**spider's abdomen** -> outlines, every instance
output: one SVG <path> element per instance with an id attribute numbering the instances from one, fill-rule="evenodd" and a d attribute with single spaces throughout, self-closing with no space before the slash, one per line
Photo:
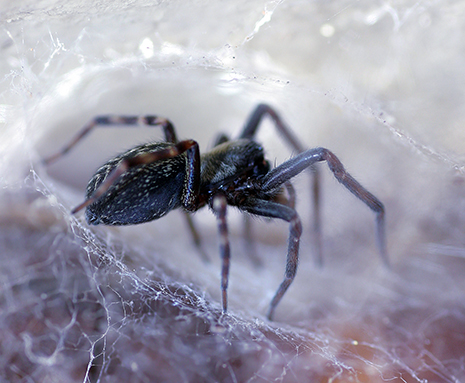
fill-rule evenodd
<path id="1" fill-rule="evenodd" d="M 122 225 L 143 223 L 162 217 L 175 208 L 180 207 L 186 171 L 186 155 L 180 155 L 168 159 L 132 167 L 122 175 L 98 200 L 87 207 L 86 212 L 86 219 L 89 224 Z M 118 156 L 99 168 L 88 184 L 85 198 L 89 198 L 115 168 L 126 158 L 130 158 L 140 154 L 154 152 L 173 145 L 169 143 L 155 143 L 138 146 Z"/>

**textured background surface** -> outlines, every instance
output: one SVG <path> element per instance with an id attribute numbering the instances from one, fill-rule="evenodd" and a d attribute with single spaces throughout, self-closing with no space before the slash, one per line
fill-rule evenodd
<path id="1" fill-rule="evenodd" d="M 457 382 L 465 380 L 465 337 L 464 166 L 465 2 L 359 1 L 308 2 L 304 1 L 198 1 L 188 5 L 181 1 L 1 1 L 0 6 L 0 177 L 2 189 L 0 196 L 0 378 L 6 381 L 118 381 L 253 382 L 354 381 L 358 382 L 405 381 Z M 236 134 L 257 102 L 273 104 L 307 147 L 324 146 L 335 152 L 349 171 L 386 204 L 391 271 L 384 270 L 376 252 L 372 213 L 335 182 L 322 163 L 325 267 L 319 271 L 314 265 L 309 225 L 305 225 L 298 276 L 276 312 L 276 322 L 268 323 L 263 315 L 282 277 L 288 225 L 257 219 L 253 227 L 257 254 L 267 265 L 257 271 L 244 254 L 243 217 L 232 209 L 228 212 L 233 254 L 229 294 L 231 315 L 219 321 L 220 303 L 216 221 L 207 209 L 194 215 L 212 263 L 204 266 L 193 248 L 182 216 L 178 211 L 150 224 L 124 228 L 88 227 L 80 214 L 72 217 L 68 211 L 82 200 L 87 180 L 107 157 L 140 142 L 162 137 L 157 131 L 115 128 L 97 131 L 65 158 L 46 169 L 39 160 L 57 150 L 94 115 L 105 113 L 158 114 L 172 119 L 181 138 L 196 138 L 204 152 L 219 132 Z M 292 155 L 268 122 L 258 136 L 272 162 L 279 163 Z M 297 178 L 298 208 L 305 224 L 311 219 L 306 175 Z"/>

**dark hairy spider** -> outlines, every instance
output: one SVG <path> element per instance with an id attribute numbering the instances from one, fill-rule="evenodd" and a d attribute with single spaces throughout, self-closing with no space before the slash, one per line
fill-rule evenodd
<path id="1" fill-rule="evenodd" d="M 276 112 L 269 105 L 259 104 L 251 115 L 238 139 L 228 140 L 225 136 L 221 136 L 212 150 L 201 155 L 196 141 L 190 139 L 179 141 L 170 120 L 156 116 L 101 116 L 95 118 L 61 151 L 43 161 L 48 165 L 66 153 L 95 127 L 119 125 L 133 126 L 142 125 L 162 127 L 166 141 L 139 145 L 115 157 L 99 168 L 88 183 L 85 201 L 74 209 L 73 214 L 85 208 L 85 214 L 88 224 L 129 225 L 142 223 L 161 218 L 173 209 L 181 208 L 188 214 L 208 205 L 217 216 L 220 236 L 220 253 L 222 261 L 221 282 L 223 314 L 227 312 L 227 293 L 230 257 L 230 249 L 226 217 L 227 205 L 234 206 L 245 212 L 255 215 L 281 219 L 289 223 L 289 236 L 286 265 L 284 278 L 271 302 L 267 315 L 271 321 L 276 308 L 295 277 L 298 264 L 300 238 L 303 228 L 298 214 L 294 208 L 294 192 L 290 180 L 306 169 L 318 162 L 325 161 L 338 181 L 376 213 L 376 234 L 377 242 L 384 264 L 389 265 L 385 244 L 385 225 L 383 204 L 352 177 L 333 153 L 325 148 L 316 148 L 305 150 Z M 264 158 L 264 148 L 253 139 L 264 115 L 271 117 L 282 136 L 298 154 L 289 160 L 272 169 L 269 162 Z M 321 264 L 321 239 L 319 219 L 319 192 L 318 173 L 314 169 L 314 228 L 318 258 Z M 200 239 L 190 218 L 186 214 L 196 244 L 200 248 Z"/>

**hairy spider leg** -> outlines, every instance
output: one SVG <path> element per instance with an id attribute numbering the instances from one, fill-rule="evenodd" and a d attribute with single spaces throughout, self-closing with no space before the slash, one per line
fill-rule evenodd
<path id="1" fill-rule="evenodd" d="M 259 104 L 252 113 L 247 121 L 239 138 L 253 139 L 257 131 L 259 125 L 263 117 L 267 114 L 274 120 L 278 129 L 294 149 L 300 153 L 304 151 L 304 149 L 293 135 L 291 130 L 283 123 L 276 111 L 266 104 Z M 247 255 L 251 260 L 254 266 L 258 268 L 262 266 L 263 262 L 257 255 L 254 246 L 251 217 L 245 214 L 244 219 L 244 235 Z M 295 190 L 290 182 L 286 182 L 285 186 L 288 196 L 287 206 L 295 207 Z M 217 136 L 214 142 L 214 147 L 230 140 L 226 134 L 222 133 Z M 319 206 L 318 199 L 318 183 L 316 174 L 313 181 L 314 197 L 314 205 Z M 319 228 L 319 220 L 315 219 L 315 226 Z M 318 255 L 321 260 L 320 251 L 317 251 Z M 317 238 L 317 242 L 321 243 L 320 238 Z M 315 211 L 316 216 L 319 216 L 317 211 Z"/>
<path id="2" fill-rule="evenodd" d="M 229 278 L 230 258 L 230 244 L 228 236 L 228 230 L 226 217 L 227 201 L 225 197 L 221 194 L 215 194 L 212 199 L 211 206 L 212 210 L 217 214 L 218 226 L 220 242 L 220 254 L 222 262 L 221 277 L 222 305 L 222 311 L 224 315 L 227 311 L 228 302 L 227 299 L 227 291 Z"/>
<path id="3" fill-rule="evenodd" d="M 247 199 L 247 206 L 243 209 L 250 213 L 266 217 L 282 219 L 289 222 L 289 232 L 288 247 L 285 272 L 284 278 L 271 302 L 267 315 L 267 318 L 272 321 L 276 307 L 291 284 L 295 277 L 298 264 L 300 238 L 302 231 L 302 227 L 300 219 L 296 211 L 291 207 L 274 202 L 253 198 Z"/>
<path id="4" fill-rule="evenodd" d="M 276 127 L 281 135 L 282 134 L 292 147 L 300 153 L 304 151 L 305 149 L 301 144 L 297 138 L 293 135 L 292 131 L 289 127 L 285 125 L 278 113 L 271 107 L 265 104 L 259 104 L 252 113 L 248 119 L 239 137 L 240 138 L 244 138 L 253 139 L 257 131 L 259 125 L 265 115 L 270 116 L 274 122 Z"/>
<path id="5" fill-rule="evenodd" d="M 255 248 L 255 242 L 253 239 L 253 233 L 251 217 L 248 215 L 244 215 L 244 219 L 243 234 L 245 245 L 245 251 L 248 257 L 251 261 L 253 265 L 256 269 L 260 269 L 263 265 L 262 261 L 257 255 Z M 223 143 L 230 141 L 230 138 L 225 133 L 219 133 L 214 141 L 213 148 Z"/>
<path id="6" fill-rule="evenodd" d="M 254 267 L 258 269 L 263 266 L 263 261 L 258 257 L 254 246 L 255 242 L 253 239 L 253 228 L 251 217 L 248 215 L 244 215 L 244 228 L 245 250 L 249 259 L 251 260 Z M 290 182 L 286 182 L 285 187 L 288 195 L 286 205 L 291 206 L 293 209 L 295 206 L 296 194 L 294 188 Z M 220 133 L 216 138 L 214 142 L 214 147 L 226 142 L 230 141 L 230 138 L 225 133 Z"/>
<path id="7" fill-rule="evenodd" d="M 262 190 L 266 192 L 275 190 L 295 176 L 316 162 L 326 161 L 335 178 L 372 210 L 376 213 L 377 233 L 377 244 L 383 261 L 389 268 L 389 262 L 386 249 L 385 236 L 384 208 L 382 203 L 353 178 L 344 168 L 339 159 L 331 152 L 324 148 L 314 148 L 302 153 L 273 169 L 265 176 L 260 185 Z M 299 218 L 294 209 L 274 202 L 259 200 L 252 201 L 248 199 L 248 206 L 244 209 L 251 213 L 276 218 L 280 218 L 290 223 L 290 232 L 285 274 L 284 279 L 271 302 L 267 317 L 272 320 L 276 307 L 291 284 L 295 276 L 298 264 L 299 241 L 301 232 L 301 226 Z"/>
<path id="8" fill-rule="evenodd" d="M 139 126 L 143 125 L 150 126 L 162 126 L 164 133 L 166 142 L 178 143 L 178 140 L 174 128 L 171 122 L 165 118 L 151 115 L 143 116 L 130 116 L 108 115 L 104 116 L 98 116 L 93 119 L 81 129 L 78 133 L 62 150 L 43 160 L 44 164 L 49 165 L 57 160 L 67 153 L 96 127 L 111 127 L 120 125 L 131 126 Z"/>
<path id="9" fill-rule="evenodd" d="M 50 165 L 67 153 L 93 130 L 99 127 L 104 127 L 125 126 L 129 127 L 133 126 L 138 127 L 142 126 L 157 127 L 162 127 L 166 142 L 178 143 L 178 139 L 173 124 L 168 119 L 154 115 L 138 116 L 106 115 L 102 115 L 94 118 L 80 130 L 76 136 L 60 151 L 42 161 L 46 165 Z M 184 214 L 195 245 L 198 250 L 201 257 L 204 261 L 209 262 L 210 260 L 202 246 L 200 236 L 194 222 L 192 217 L 188 214 Z"/>
<path id="10" fill-rule="evenodd" d="M 246 138 L 253 139 L 264 116 L 267 115 L 271 117 L 278 131 L 285 139 L 298 153 L 303 153 L 305 149 L 300 142 L 294 135 L 291 130 L 283 121 L 280 116 L 273 108 L 266 104 L 259 104 L 250 116 L 239 138 Z M 323 262 L 322 236 L 320 206 L 320 175 L 318 167 L 311 165 L 310 169 L 312 173 L 311 184 L 312 195 L 313 219 L 312 225 L 314 242 L 315 246 L 316 264 L 321 267 Z"/>
<path id="11" fill-rule="evenodd" d="M 248 256 L 252 261 L 253 265 L 257 268 L 263 267 L 263 262 L 261 258 L 257 256 L 257 253 L 255 249 L 255 242 L 253 239 L 253 229 L 252 220 L 250 215 L 244 215 L 244 235 L 246 248 L 246 252 Z M 295 204 L 296 196 L 295 190 L 291 182 L 287 181 L 284 184 L 287 194 L 283 201 L 280 200 L 279 202 L 293 209 L 295 208 Z"/>
<path id="12" fill-rule="evenodd" d="M 372 210 L 376 213 L 376 232 L 377 244 L 382 260 L 387 267 L 390 266 L 386 248 L 385 231 L 385 214 L 384 207 L 380 200 L 367 190 L 345 170 L 340 160 L 330 151 L 324 148 L 314 148 L 306 151 L 287 161 L 269 172 L 262 181 L 262 187 L 264 191 L 271 191 L 298 174 L 316 162 L 326 161 L 330 170 L 338 181 Z"/>

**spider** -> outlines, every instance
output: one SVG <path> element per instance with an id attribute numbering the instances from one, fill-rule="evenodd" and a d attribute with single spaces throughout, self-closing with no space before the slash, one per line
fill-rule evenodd
<path id="1" fill-rule="evenodd" d="M 118 125 L 133 126 L 142 125 L 162 127 L 166 141 L 139 145 L 111 159 L 97 170 L 87 185 L 85 201 L 72 210 L 73 214 L 85 208 L 85 216 L 88 224 L 123 225 L 139 224 L 161 218 L 173 209 L 181 208 L 187 213 L 192 213 L 208 204 L 217 217 L 220 237 L 222 310 L 225 315 L 227 311 L 227 291 L 229 275 L 230 251 L 226 213 L 228 204 L 253 215 L 280 219 L 289 223 L 289 234 L 286 265 L 284 277 L 269 306 L 267 318 L 272 321 L 277 306 L 293 281 L 297 270 L 299 255 L 299 245 L 302 228 L 300 217 L 294 208 L 295 194 L 290 180 L 306 169 L 318 162 L 325 161 L 338 181 L 376 213 L 377 243 L 383 262 L 389 266 L 385 243 L 385 225 L 383 204 L 360 184 L 346 171 L 338 158 L 329 150 L 321 147 L 305 150 L 274 109 L 267 105 L 259 104 L 250 116 L 238 139 L 230 140 L 222 134 L 211 151 L 200 155 L 198 142 L 191 139 L 179 141 L 172 123 L 167 119 L 152 115 L 142 117 L 109 115 L 96 117 L 87 124 L 74 139 L 59 152 L 43 161 L 49 165 L 65 154 L 85 136 L 96 127 Z M 298 154 L 275 168 L 265 159 L 263 147 L 253 140 L 262 119 L 266 115 L 272 118 L 277 129 Z M 317 172 L 314 183 L 315 227 L 317 242 L 317 252 L 322 252 L 319 246 L 320 238 L 318 192 L 319 191 Z M 200 245 L 200 239 L 190 218 L 186 213 L 196 245 Z"/>

